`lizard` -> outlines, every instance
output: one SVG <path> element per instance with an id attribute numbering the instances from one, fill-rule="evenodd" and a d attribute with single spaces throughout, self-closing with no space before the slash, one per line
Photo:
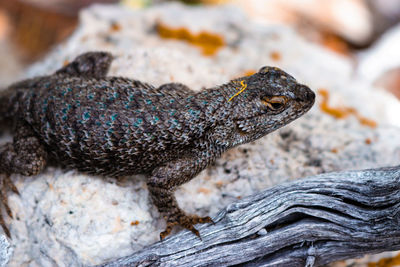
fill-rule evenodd
<path id="1" fill-rule="evenodd" d="M 3 209 L 12 219 L 12 212 L 8 205 L 7 196 L 10 191 L 19 192 L 10 177 L 14 174 L 32 176 L 40 174 L 51 161 L 66 169 L 74 169 L 87 174 L 115 178 L 137 174 L 144 174 L 152 201 L 166 220 L 166 229 L 159 234 L 162 241 L 177 224 L 200 237 L 198 230 L 193 226 L 198 223 L 212 223 L 212 218 L 186 214 L 179 206 L 174 195 L 176 188 L 192 179 L 229 149 L 258 139 L 303 115 L 313 106 L 315 95 L 313 91 L 282 70 L 276 67 L 262 67 L 257 73 L 232 80 L 222 85 L 195 91 L 180 83 L 169 83 L 156 87 L 140 81 L 121 77 L 106 76 L 114 57 L 110 53 L 98 51 L 81 54 L 51 75 L 40 76 L 14 83 L 0 93 L 0 122 L 8 122 L 14 140 L 0 145 L 0 197 Z M 0 224 L 9 238 L 10 233 L 0 212 Z"/>

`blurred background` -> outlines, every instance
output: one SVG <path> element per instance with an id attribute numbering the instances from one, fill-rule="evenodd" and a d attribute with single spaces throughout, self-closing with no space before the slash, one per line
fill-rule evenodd
<path id="1" fill-rule="evenodd" d="M 359 65 L 360 57 L 378 42 L 385 33 L 399 27 L 400 15 L 400 0 L 395 0 L 182 0 L 178 2 L 190 5 L 214 5 L 229 4 L 237 6 L 262 24 L 284 24 L 290 26 L 307 39 L 325 47 L 335 52 L 354 59 L 355 66 Z M 79 11 L 87 6 L 98 3 L 111 3 L 123 5 L 127 8 L 144 8 L 148 6 L 173 1 L 163 0 L 11 0 L 0 0 L 0 86 L 3 87 L 16 80 L 30 63 L 40 59 L 51 49 L 70 35 L 76 27 L 79 19 Z M 395 57 L 399 52 L 395 51 L 388 51 L 380 56 L 380 61 L 390 60 L 386 67 L 370 63 L 367 67 L 360 66 L 360 72 L 395 95 L 400 98 L 400 66 Z M 392 49 L 398 50 L 394 44 L 391 49 L 386 46 L 384 50 Z"/>
<path id="2" fill-rule="evenodd" d="M 181 0 L 177 1 L 189 5 L 219 5 L 228 4 L 236 6 L 261 24 L 283 24 L 290 27 L 309 41 L 347 58 L 351 59 L 354 64 L 354 72 L 374 84 L 385 89 L 400 99 L 400 0 Z M 32 63 L 43 58 L 51 49 L 71 35 L 78 25 L 80 10 L 90 5 L 98 3 L 107 4 L 118 4 L 130 9 L 137 9 L 173 1 L 163 0 L 0 0 L 0 87 L 4 87 L 22 77 L 26 68 Z M 386 258 L 365 260 L 359 265 L 355 262 L 337 263 L 331 266 L 400 266 L 400 254 L 395 254 Z M 279 60 L 280 54 L 271 55 Z M 363 264 L 368 261 L 368 265 Z"/>
<path id="3" fill-rule="evenodd" d="M 376 45 L 388 31 L 396 31 L 400 18 L 400 0 L 394 0 L 180 0 L 175 1 L 190 5 L 215 5 L 228 4 L 237 6 L 259 22 L 266 24 L 284 24 L 290 26 L 308 40 L 323 46 L 335 52 L 354 59 L 355 67 L 359 65 L 361 59 L 369 58 L 371 48 L 379 47 L 373 51 L 373 61 L 362 62 L 365 66 L 359 66 L 359 73 L 400 98 L 400 56 L 396 44 L 400 42 L 400 36 L 396 39 L 397 43 L 390 45 Z M 0 86 L 3 87 L 19 78 L 29 64 L 40 59 L 51 49 L 70 35 L 77 26 L 79 18 L 79 11 L 87 6 L 98 3 L 119 4 L 131 8 L 144 8 L 164 2 L 170 2 L 173 0 L 71 0 L 0 0 Z M 384 54 L 380 52 L 378 48 L 385 50 Z M 379 63 L 374 62 L 378 56 Z M 391 49 L 397 51 L 387 51 Z"/>

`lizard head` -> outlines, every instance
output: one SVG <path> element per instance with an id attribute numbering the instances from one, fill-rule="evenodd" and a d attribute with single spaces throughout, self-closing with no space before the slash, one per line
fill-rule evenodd
<path id="1" fill-rule="evenodd" d="M 299 83 L 290 75 L 283 71 L 275 67 L 263 67 L 258 72 L 253 75 L 234 80 L 229 84 L 235 86 L 235 90 L 228 100 L 229 110 L 231 110 L 229 119 L 230 131 L 229 146 L 234 146 L 252 141 L 257 139 L 287 124 L 306 113 L 313 105 L 315 100 L 315 93 L 306 86 Z"/>

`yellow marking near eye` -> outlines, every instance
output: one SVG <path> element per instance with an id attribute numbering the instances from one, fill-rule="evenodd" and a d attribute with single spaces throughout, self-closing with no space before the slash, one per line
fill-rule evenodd
<path id="1" fill-rule="evenodd" d="M 236 94 L 231 97 L 230 98 L 228 101 L 229 102 L 235 97 L 242 93 L 247 87 L 247 85 L 244 81 L 243 79 L 242 81 L 240 81 L 241 86 L 242 86 Z"/>

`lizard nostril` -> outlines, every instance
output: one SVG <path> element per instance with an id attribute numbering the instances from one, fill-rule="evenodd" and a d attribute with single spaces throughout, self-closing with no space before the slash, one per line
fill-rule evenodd
<path id="1" fill-rule="evenodd" d="M 298 99 L 300 99 L 302 101 L 310 102 L 314 102 L 315 98 L 315 94 L 311 89 L 304 85 L 299 85 L 297 86 L 298 94 Z"/>

